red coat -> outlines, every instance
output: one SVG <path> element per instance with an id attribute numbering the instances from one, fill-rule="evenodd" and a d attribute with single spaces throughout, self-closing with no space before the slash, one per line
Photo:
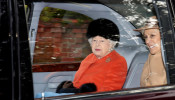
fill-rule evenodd
<path id="1" fill-rule="evenodd" d="M 86 83 L 94 83 L 97 87 L 97 92 L 109 91 L 114 90 L 120 90 L 122 87 L 125 81 L 127 73 L 127 64 L 125 58 L 121 56 L 115 51 L 115 50 L 111 52 L 111 53 L 104 57 L 100 59 L 97 58 L 93 53 L 87 56 L 81 63 L 80 67 L 76 73 L 75 76 L 73 83 L 76 88 L 78 88 L 82 85 Z"/>

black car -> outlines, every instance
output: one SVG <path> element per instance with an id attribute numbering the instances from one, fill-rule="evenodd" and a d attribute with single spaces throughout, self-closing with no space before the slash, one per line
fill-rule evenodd
<path id="1" fill-rule="evenodd" d="M 175 97 L 175 45 L 175 34 L 174 30 L 175 24 L 175 13 L 174 9 L 175 1 L 171 0 L 0 0 L 0 30 L 1 34 L 0 41 L 0 98 L 6 100 L 41 100 L 80 99 L 92 99 L 109 100 L 122 99 L 126 100 L 149 99 L 153 99 L 160 100 L 164 99 L 173 100 Z M 127 60 L 128 74 L 124 85 L 121 90 L 96 93 L 87 93 L 63 95 L 46 95 L 46 93 L 55 93 L 57 87 L 62 81 L 69 80 L 73 81 L 75 72 L 77 71 L 81 62 L 91 51 L 91 50 L 85 35 L 89 22 L 99 18 L 106 18 L 118 25 L 120 33 L 120 39 L 118 47 L 114 49 Z M 149 52 L 147 48 L 140 32 L 133 31 L 133 30 L 143 26 L 146 20 L 149 16 L 157 16 L 159 23 L 161 35 L 162 52 L 167 74 L 167 80 L 168 84 L 163 86 L 145 87 L 140 87 L 140 79 L 143 66 L 148 56 Z"/>

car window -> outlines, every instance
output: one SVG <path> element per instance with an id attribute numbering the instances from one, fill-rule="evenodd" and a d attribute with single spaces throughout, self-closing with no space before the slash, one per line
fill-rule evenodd
<path id="1" fill-rule="evenodd" d="M 90 46 L 85 36 L 86 30 L 89 23 L 89 22 L 93 20 L 89 17 L 79 13 L 62 9 L 55 8 L 49 7 L 44 7 L 41 12 L 39 20 L 37 33 L 36 36 L 36 41 L 31 45 L 34 45 L 33 54 L 33 67 L 38 64 L 43 65 L 47 65 L 58 64 L 66 66 L 66 63 L 71 64 L 79 64 L 91 51 Z M 69 66 L 73 68 L 71 69 L 76 69 L 79 67 L 77 66 L 73 66 Z M 55 71 L 60 69 L 58 67 Z"/>
<path id="2" fill-rule="evenodd" d="M 140 80 L 143 67 L 147 59 L 149 54 L 149 48 L 145 45 L 145 41 L 142 36 L 141 32 L 133 31 L 136 29 L 142 27 L 147 19 L 152 16 L 157 16 L 154 6 L 152 1 L 146 0 L 139 1 L 137 0 L 98 0 L 98 2 L 65 2 L 52 0 L 49 2 L 34 2 L 32 7 L 30 5 L 30 13 L 29 17 L 30 21 L 29 34 L 30 50 L 32 66 L 34 87 L 34 93 L 35 97 L 38 93 L 45 92 L 54 92 L 59 84 L 63 81 L 67 80 L 74 81 L 74 76 L 80 65 L 81 61 L 87 57 L 91 52 L 92 54 L 91 48 L 86 37 L 86 34 L 89 23 L 97 19 L 101 18 L 105 18 L 110 20 L 114 22 L 119 28 L 120 36 L 119 45 L 114 48 L 118 53 L 126 59 L 128 72 L 125 83 L 122 89 L 134 88 L 140 88 Z M 165 63 L 165 54 L 162 59 L 163 59 Z"/>
<path id="3" fill-rule="evenodd" d="M 51 3 L 45 3 L 45 8 L 38 6 L 37 7 L 38 3 L 35 3 L 37 9 L 40 9 L 40 14 L 38 14 L 38 10 L 37 11 L 34 15 L 37 16 L 37 20 L 36 18 L 32 20 L 32 24 L 29 35 L 30 39 L 30 44 L 31 52 L 32 56 L 33 70 L 37 70 L 38 68 L 40 70 L 44 67 L 39 67 L 38 65 L 42 66 L 44 63 L 44 66 L 50 66 L 50 63 L 59 63 L 60 66 L 66 66 L 66 63 L 67 64 L 73 68 L 70 71 L 77 70 L 80 63 L 87 55 L 91 53 L 91 50 L 88 42 L 85 36 L 85 34 L 87 30 L 88 23 L 95 19 L 103 17 L 106 18 L 113 20 L 118 26 L 119 27 L 122 34 L 120 34 L 121 38 L 120 39 L 120 44 L 122 44 L 118 46 L 128 45 L 126 46 L 131 45 L 135 46 L 140 45 L 145 45 L 142 43 L 144 43 L 142 39 L 138 37 L 139 33 L 134 31 L 133 32 L 134 26 L 118 13 L 107 7 L 101 4 L 87 4 L 81 5 L 74 3 L 69 3 L 65 4 L 57 3 L 54 5 Z M 55 71 L 59 71 L 60 68 L 55 67 Z M 64 67 L 62 71 L 64 71 L 64 69 L 69 70 L 69 68 Z M 129 60 L 128 64 L 132 63 Z M 115 20 L 117 16 L 118 20 Z M 93 11 L 92 9 L 97 9 Z M 83 11 L 86 10 L 87 8 L 87 11 Z M 68 5 L 70 6 L 65 6 Z M 82 10 L 77 10 L 80 9 Z"/>
<path id="4" fill-rule="evenodd" d="M 115 1 L 115 0 L 110 1 L 102 0 L 98 0 L 114 10 L 119 13 L 124 17 L 137 28 L 142 27 L 147 17 L 149 17 L 155 15 L 154 7 L 153 4 L 152 0 L 140 0 L 142 1 L 134 0 L 120 0 Z"/>

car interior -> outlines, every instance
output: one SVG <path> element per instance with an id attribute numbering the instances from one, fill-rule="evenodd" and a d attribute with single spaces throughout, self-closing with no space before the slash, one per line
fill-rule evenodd
<path id="1" fill-rule="evenodd" d="M 34 51 L 35 45 L 35 41 L 36 39 L 40 14 L 44 7 L 49 7 L 62 9 L 75 12 L 80 13 L 89 17 L 93 19 L 104 18 L 106 18 L 112 20 L 119 27 L 120 33 L 120 38 L 119 45 L 114 49 L 120 54 L 126 59 L 128 68 L 128 72 L 126 80 L 124 85 L 123 88 L 133 88 L 140 87 L 140 79 L 143 66 L 147 58 L 148 54 L 148 50 L 143 41 L 144 41 L 140 35 L 141 33 L 134 31 L 132 31 L 136 28 L 128 21 L 125 18 L 115 11 L 101 4 L 86 4 L 68 3 L 40 3 L 36 2 L 35 4 L 34 2 L 33 16 L 31 20 L 31 25 L 29 35 L 30 39 L 30 43 L 31 55 L 35 54 L 35 49 Z M 57 87 L 62 81 L 67 80 L 73 81 L 75 72 L 77 71 L 63 71 L 59 72 L 33 72 L 33 76 L 34 94 L 35 96 L 37 93 L 46 92 L 55 92 Z M 32 57 L 33 60 L 33 56 Z"/>

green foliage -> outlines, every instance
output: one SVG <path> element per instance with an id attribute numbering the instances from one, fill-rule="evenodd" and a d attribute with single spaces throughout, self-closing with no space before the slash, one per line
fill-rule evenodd
<path id="1" fill-rule="evenodd" d="M 41 13 L 40 18 L 40 20 L 44 22 L 48 22 L 52 20 L 53 18 L 57 18 L 64 19 L 62 18 L 67 19 L 74 19 L 78 20 L 78 23 L 84 23 L 82 22 L 86 21 L 90 20 L 88 21 L 93 20 L 87 16 L 84 15 L 76 12 L 69 11 L 56 8 L 46 7 L 45 7 Z M 71 21 L 65 20 L 67 21 L 62 21 L 61 23 L 65 24 L 72 23 Z"/>

